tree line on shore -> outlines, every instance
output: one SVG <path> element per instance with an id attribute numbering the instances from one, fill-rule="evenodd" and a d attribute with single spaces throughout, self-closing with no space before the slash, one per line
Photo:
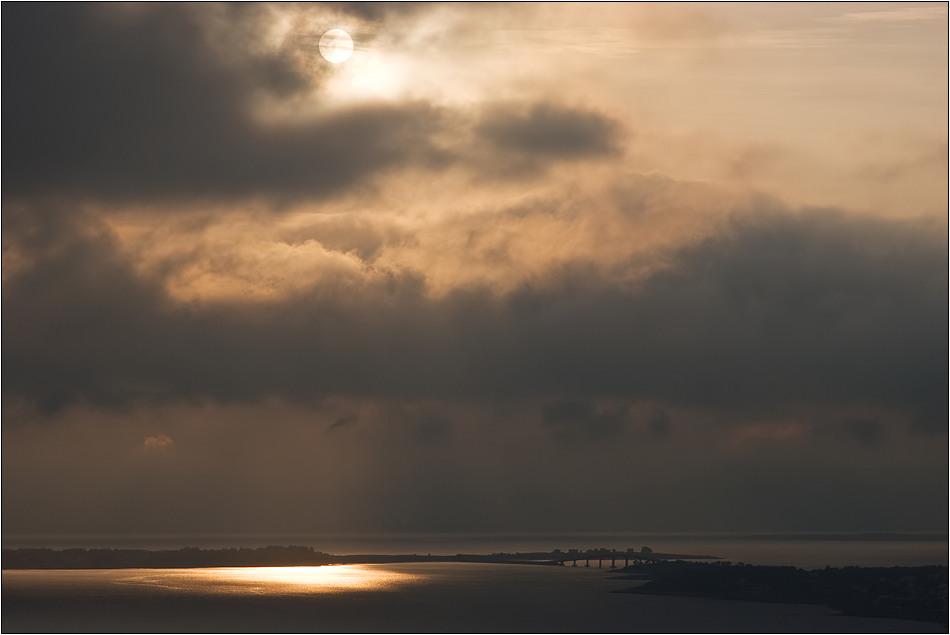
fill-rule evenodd
<path id="1" fill-rule="evenodd" d="M 376 554 L 336 555 L 318 551 L 306 546 L 269 546 L 257 548 L 236 548 L 204 549 L 193 547 L 170 550 L 88 548 L 74 548 L 58 550 L 47 548 L 4 549 L 2 553 L 2 569 L 103 569 L 126 568 L 178 568 L 268 566 L 313 566 L 333 564 L 363 564 L 407 562 L 474 562 L 559 564 L 571 553 L 581 558 L 581 552 L 573 550 L 567 554 L 557 550 L 550 552 L 436 555 L 428 554 L 406 554 L 394 555 Z M 604 549 L 587 552 L 593 557 L 610 557 L 611 550 Z"/>
<path id="2" fill-rule="evenodd" d="M 93 548 L 72 548 L 59 550 L 46 548 L 3 549 L 2 554 L 2 569 L 81 569 L 142 568 L 187 568 L 225 566 L 284 566 L 334 564 L 336 557 L 304 546 L 268 546 L 259 548 L 238 548 L 202 549 L 195 547 L 165 550 Z"/>

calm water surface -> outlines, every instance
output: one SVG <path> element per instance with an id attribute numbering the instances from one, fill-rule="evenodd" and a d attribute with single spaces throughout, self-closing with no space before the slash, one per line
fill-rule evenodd
<path id="1" fill-rule="evenodd" d="M 945 632 L 945 626 L 899 620 L 841 617 L 824 606 L 757 603 L 611 593 L 635 585 L 635 581 L 616 579 L 607 569 L 516 565 L 448 563 L 413 563 L 394 565 L 353 565 L 314 567 L 21 571 L 3 571 L 3 632 L 735 632 Z"/>
<path id="2" fill-rule="evenodd" d="M 3 571 L 2 631 L 11 632 L 749 632 L 947 632 L 944 625 L 894 620 L 842 617 L 824 606 L 773 604 L 611 593 L 638 583 L 616 578 L 609 569 L 461 563 L 409 563 L 405 564 L 300 567 L 22 571 Z M 286 535 L 248 536 L 52 536 L 4 537 L 4 547 L 94 547 L 172 549 L 195 545 L 203 548 L 300 544 L 336 554 L 443 554 L 641 547 L 645 545 L 659 552 L 715 555 L 736 562 L 816 567 L 948 564 L 947 540 L 856 540 L 776 537 L 767 539 L 725 535 L 570 534 L 522 534 Z"/>

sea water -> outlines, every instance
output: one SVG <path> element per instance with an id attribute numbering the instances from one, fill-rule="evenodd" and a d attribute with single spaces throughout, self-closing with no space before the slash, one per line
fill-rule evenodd
<path id="1" fill-rule="evenodd" d="M 7 632 L 862 632 L 945 632 L 946 625 L 899 620 L 845 617 L 824 606 L 738 602 L 699 598 L 651 596 L 617 593 L 642 582 L 619 578 L 606 562 L 586 568 L 583 561 L 576 567 L 474 563 L 419 563 L 306 567 L 3 571 L 2 631 Z M 789 564 L 802 567 L 948 564 L 946 539 L 878 540 L 840 536 L 756 537 L 729 535 L 601 534 L 277 535 L 241 536 L 60 537 L 4 538 L 4 548 L 24 546 L 142 548 L 219 547 L 300 544 L 336 554 L 437 554 L 545 551 L 606 547 L 617 549 L 651 547 L 655 552 L 712 555 L 753 564 Z"/>
<path id="2" fill-rule="evenodd" d="M 12 571 L 3 571 L 2 631 L 7 632 L 588 632 L 856 632 L 945 632 L 945 625 L 902 620 L 844 617 L 824 606 L 761 603 L 615 593 L 639 583 L 597 568 L 465 563 L 408 563 L 385 565 L 337 565 L 314 567 Z"/>

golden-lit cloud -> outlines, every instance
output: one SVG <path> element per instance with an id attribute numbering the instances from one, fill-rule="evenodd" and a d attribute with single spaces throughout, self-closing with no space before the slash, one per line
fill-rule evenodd
<path id="1" fill-rule="evenodd" d="M 166 435 L 162 434 L 146 436 L 143 442 L 143 447 L 147 450 L 157 452 L 165 451 L 170 448 L 174 443 L 172 439 Z"/>

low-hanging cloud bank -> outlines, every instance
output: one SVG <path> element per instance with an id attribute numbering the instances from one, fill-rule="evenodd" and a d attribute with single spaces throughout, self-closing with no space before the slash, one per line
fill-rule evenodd
<path id="1" fill-rule="evenodd" d="M 8 223 L 6 233 L 31 242 L 32 262 L 5 282 L 5 396 L 52 408 L 75 402 L 118 404 L 144 400 L 209 399 L 221 401 L 253 401 L 270 395 L 305 400 L 327 395 L 488 398 L 543 396 L 639 398 L 733 410 L 780 408 L 795 404 L 860 402 L 901 412 L 922 429 L 940 429 L 947 377 L 939 343 L 945 343 L 947 251 L 925 223 L 875 220 L 820 210 L 795 214 L 778 212 L 734 219 L 723 231 L 671 253 L 668 266 L 640 281 L 619 280 L 581 260 L 501 294 L 484 288 L 460 288 L 439 298 L 428 295 L 422 273 L 392 272 L 382 277 L 326 283 L 295 295 L 267 302 L 184 304 L 173 302 L 158 283 L 137 277 L 107 232 L 71 231 L 66 223 L 41 235 L 26 221 Z"/>

